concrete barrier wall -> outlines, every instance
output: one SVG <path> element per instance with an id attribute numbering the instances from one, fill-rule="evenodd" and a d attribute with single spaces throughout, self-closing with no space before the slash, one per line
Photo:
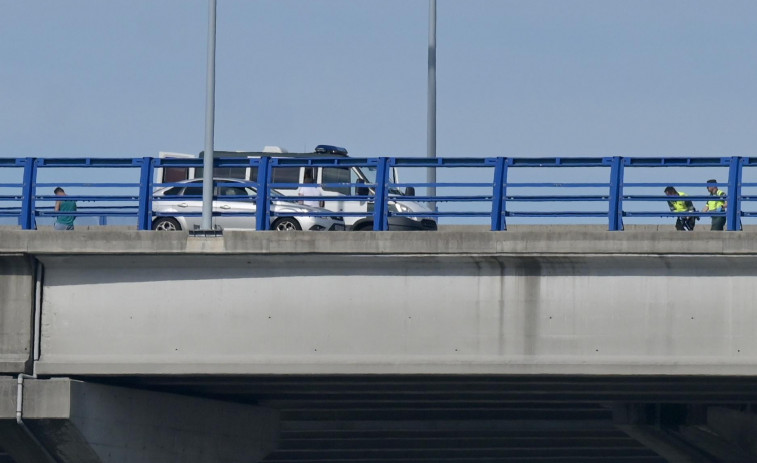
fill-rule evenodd
<path id="1" fill-rule="evenodd" d="M 0 374 L 13 374 L 27 372 L 32 358 L 32 342 L 34 307 L 34 295 L 35 281 L 33 260 L 23 255 L 0 255 Z"/>
<path id="2" fill-rule="evenodd" d="M 413 255 L 340 253 L 278 253 L 273 250 L 262 254 L 41 256 L 45 266 L 41 358 L 37 366 L 39 374 L 104 374 L 411 373 L 700 374 L 753 374 L 757 353 L 757 314 L 755 310 L 757 266 L 752 254 L 676 255 L 613 254 L 453 255 Z"/>
<path id="3" fill-rule="evenodd" d="M 599 254 L 603 255 L 696 254 L 719 255 L 757 255 L 757 232 L 718 232 L 704 231 L 692 233 L 669 231 L 635 231 L 613 232 L 601 231 L 591 226 L 535 226 L 518 228 L 514 231 L 494 232 L 487 231 L 411 232 L 334 232 L 324 233 L 302 232 L 281 233 L 225 230 L 222 237 L 209 238 L 188 236 L 185 232 L 159 233 L 148 231 L 76 231 L 70 234 L 51 231 L 0 231 L 0 254 L 26 254 L 31 256 L 134 255 L 226 255 L 292 254 L 453 255 L 552 255 Z"/>

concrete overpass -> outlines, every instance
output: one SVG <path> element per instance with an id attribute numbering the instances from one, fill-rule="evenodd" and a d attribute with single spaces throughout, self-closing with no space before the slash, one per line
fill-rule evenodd
<path id="1" fill-rule="evenodd" d="M 553 227 L 519 227 L 506 232 L 444 231 L 433 233 L 291 233 L 226 231 L 223 237 L 190 237 L 185 234 L 126 231 L 0 231 L 0 402 L 0 461 L 117 462 L 146 461 L 329 461 L 526 461 L 757 461 L 753 404 L 757 399 L 756 234 L 751 231 L 682 233 L 642 229 L 611 233 L 590 227 Z"/>

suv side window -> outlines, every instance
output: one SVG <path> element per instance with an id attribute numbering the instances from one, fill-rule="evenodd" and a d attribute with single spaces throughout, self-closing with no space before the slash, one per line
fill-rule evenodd
<path id="1" fill-rule="evenodd" d="M 347 185 L 343 186 L 337 185 L 327 185 L 330 184 L 336 184 L 343 183 L 347 184 L 351 183 L 350 168 L 332 167 L 324 167 L 322 171 L 322 187 L 324 191 L 330 191 L 339 193 L 343 195 L 350 195 L 351 188 Z"/>
<path id="2" fill-rule="evenodd" d="M 189 177 L 189 168 L 183 167 L 164 167 L 163 182 L 168 183 L 173 183 L 188 179 Z"/>
<path id="3" fill-rule="evenodd" d="M 244 167 L 216 167 L 213 172 L 215 178 L 228 178 L 243 179 L 245 178 L 246 168 Z"/>

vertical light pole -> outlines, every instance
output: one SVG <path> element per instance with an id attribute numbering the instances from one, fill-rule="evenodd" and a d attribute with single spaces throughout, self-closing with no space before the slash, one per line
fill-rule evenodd
<path id="1" fill-rule="evenodd" d="M 203 166 L 203 184 L 202 230 L 212 230 L 212 225 L 213 169 L 214 147 L 214 105 L 215 83 L 215 60 L 216 18 L 216 0 L 209 0 L 209 15 L 207 49 L 206 105 L 205 144 Z"/>
<path id="2" fill-rule="evenodd" d="M 427 121 L 427 158 L 436 159 L 436 0 L 430 0 L 429 7 L 429 34 L 428 57 L 428 98 Z M 427 169 L 427 183 L 431 184 L 436 183 L 436 170 L 434 166 Z M 427 188 L 428 196 L 436 197 L 436 186 L 431 186 Z M 436 203 L 430 203 L 432 209 L 436 210 Z"/>

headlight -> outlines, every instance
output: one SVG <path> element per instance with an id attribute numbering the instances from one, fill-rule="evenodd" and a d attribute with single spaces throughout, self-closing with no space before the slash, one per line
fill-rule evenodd
<path id="1" fill-rule="evenodd" d="M 390 211 L 395 212 L 405 213 L 409 213 L 413 211 L 410 208 L 403 204 L 394 202 L 390 202 L 388 206 Z"/>

